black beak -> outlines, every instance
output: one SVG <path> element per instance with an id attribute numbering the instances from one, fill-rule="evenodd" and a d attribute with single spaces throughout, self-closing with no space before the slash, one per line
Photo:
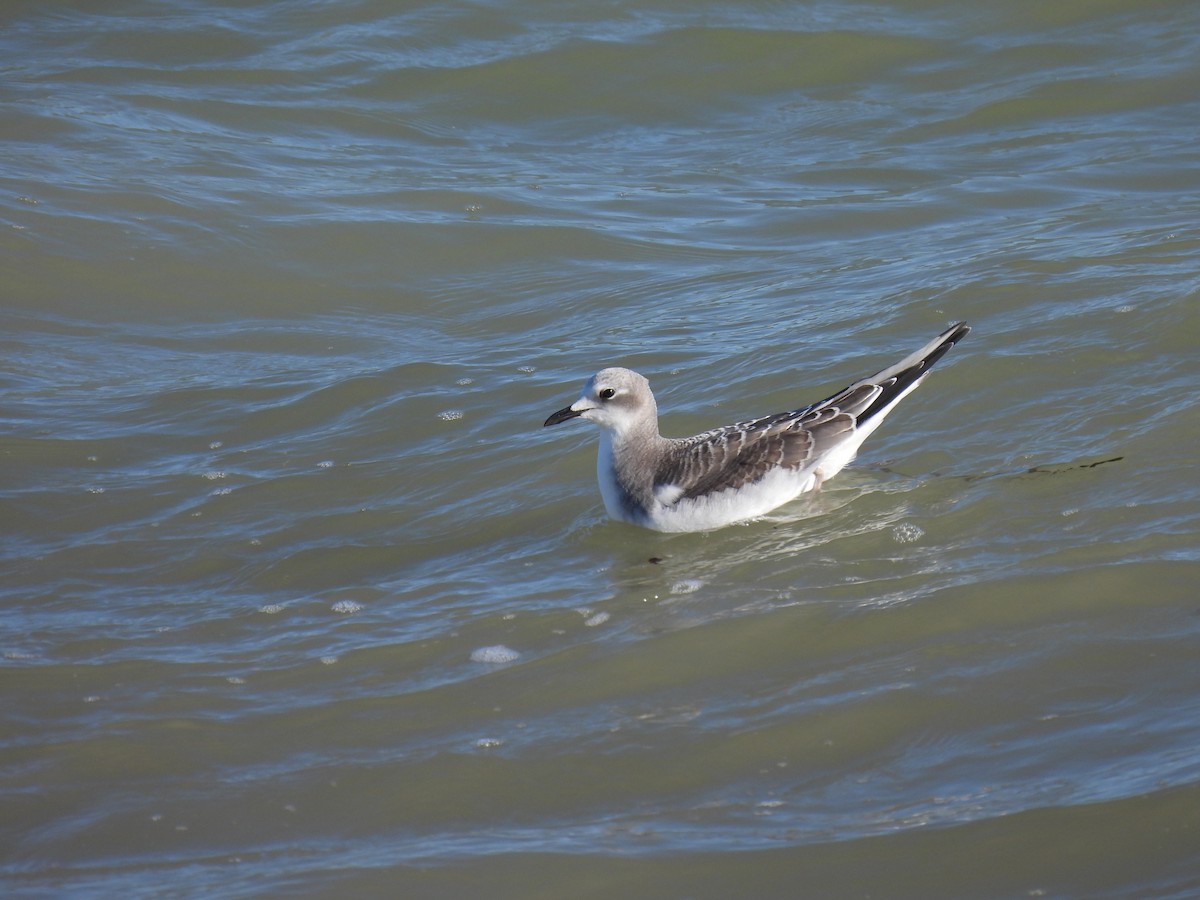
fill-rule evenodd
<path id="1" fill-rule="evenodd" d="M 543 427 L 555 425 L 581 415 L 581 411 L 574 410 L 570 407 L 566 407 L 554 413 L 546 419 Z"/>

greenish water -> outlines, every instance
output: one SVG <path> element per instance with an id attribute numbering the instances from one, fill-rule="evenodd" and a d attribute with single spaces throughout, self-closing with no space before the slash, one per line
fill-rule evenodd
<path id="1" fill-rule="evenodd" d="M 8 4 L 0 20 L 0 778 L 0 888 L 6 896 L 814 897 L 1192 897 L 1200 892 L 1200 481 L 1197 476 L 1200 298 L 1200 8 L 1190 3 L 558 4 L 196 3 Z M 652 379 L 667 434 L 680 435 L 813 401 L 909 352 L 958 319 L 975 328 L 826 489 L 761 521 L 700 535 L 661 535 L 606 521 L 595 482 L 593 430 L 540 427 L 602 365 L 626 364 Z"/>

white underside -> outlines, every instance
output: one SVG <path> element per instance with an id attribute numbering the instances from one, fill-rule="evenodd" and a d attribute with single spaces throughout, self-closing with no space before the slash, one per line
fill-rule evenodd
<path id="1" fill-rule="evenodd" d="M 655 530 L 666 532 L 689 532 L 710 530 L 737 522 L 759 517 L 813 489 L 819 482 L 817 473 L 811 469 L 796 471 L 776 470 L 758 481 L 738 489 L 728 489 L 692 499 L 685 499 L 672 504 L 657 503 L 646 511 L 646 518 L 639 523 Z"/>
<path id="2" fill-rule="evenodd" d="M 633 515 L 623 506 L 612 463 L 612 443 L 608 433 L 602 433 L 599 447 L 597 470 L 599 486 L 606 509 L 610 517 L 664 532 L 689 532 L 710 530 L 736 522 L 758 517 L 816 487 L 821 479 L 814 467 L 796 471 L 777 469 L 758 481 L 738 489 L 728 489 L 711 493 L 703 497 L 674 501 L 680 490 L 670 485 L 661 486 L 651 506 Z"/>
<path id="3" fill-rule="evenodd" d="M 655 501 L 638 515 L 630 515 L 621 502 L 621 492 L 616 482 L 611 435 L 602 429 L 597 463 L 598 481 L 607 512 L 613 518 L 664 532 L 690 532 L 711 530 L 737 522 L 759 517 L 817 487 L 837 474 L 853 459 L 862 443 L 880 424 L 897 403 L 918 386 L 923 378 L 917 380 L 862 426 L 801 470 L 777 469 L 756 482 L 738 488 L 715 491 L 700 498 L 677 500 L 680 490 L 671 484 L 657 488 Z"/>

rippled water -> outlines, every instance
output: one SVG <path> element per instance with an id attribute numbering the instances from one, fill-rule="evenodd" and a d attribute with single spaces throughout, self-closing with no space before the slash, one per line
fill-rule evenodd
<path id="1" fill-rule="evenodd" d="M 1188 2 L 536 4 L 193 3 L 9 3 L 0 14 L 0 524 L 0 885 L 7 896 L 815 897 L 1190 897 L 1200 894 L 1200 495 L 1196 385 L 1200 369 L 1200 7 Z M 975 328 L 827 489 L 762 521 L 701 535 L 659 535 L 606 521 L 594 479 L 594 432 L 581 423 L 540 429 L 601 365 L 624 363 L 650 376 L 672 436 L 806 403 L 902 356 L 960 318 Z"/>

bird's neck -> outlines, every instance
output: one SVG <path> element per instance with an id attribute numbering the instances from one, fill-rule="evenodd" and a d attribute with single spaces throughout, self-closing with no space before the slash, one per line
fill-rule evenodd
<path id="1" fill-rule="evenodd" d="M 654 474 L 664 446 L 669 442 L 658 433 L 657 427 L 653 425 L 644 429 L 619 432 L 602 429 L 598 457 L 598 478 L 604 501 L 610 515 L 618 519 L 637 522 L 651 506 L 654 500 Z"/>

